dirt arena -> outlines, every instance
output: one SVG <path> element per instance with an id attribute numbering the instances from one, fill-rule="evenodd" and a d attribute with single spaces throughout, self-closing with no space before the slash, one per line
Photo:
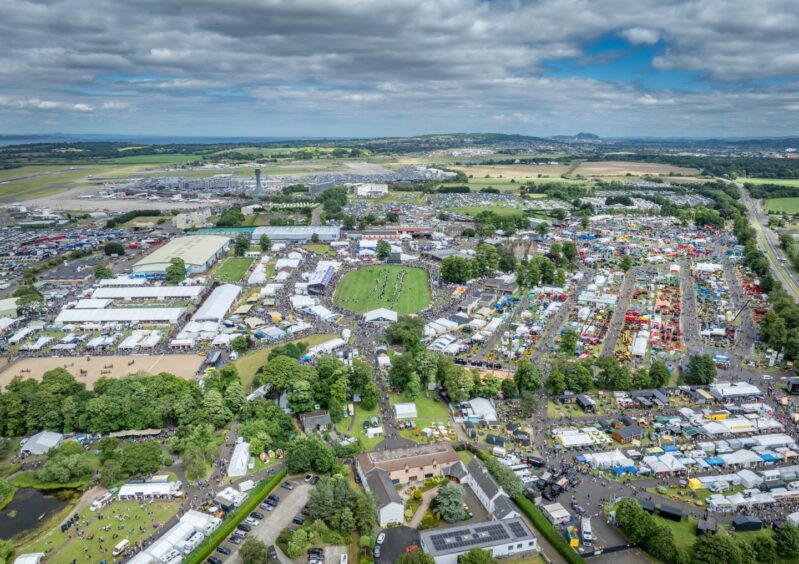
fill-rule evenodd
<path id="1" fill-rule="evenodd" d="M 604 176 L 624 176 L 630 174 L 635 176 L 644 175 L 667 175 L 672 173 L 687 176 L 698 174 L 697 170 L 665 164 L 651 163 L 623 162 L 621 161 L 602 161 L 598 162 L 586 162 L 581 164 L 569 175 L 573 177 L 580 175 L 587 177 Z"/>
<path id="2" fill-rule="evenodd" d="M 78 357 L 24 358 L 9 364 L 9 358 L 0 358 L 0 387 L 4 388 L 15 376 L 40 380 L 43 373 L 59 367 L 66 368 L 78 381 L 86 384 L 87 388 L 92 388 L 95 382 L 102 376 L 118 378 L 129 374 L 143 371 L 152 374 L 167 372 L 188 379 L 194 376 L 202 364 L 203 357 L 192 354 L 173 354 L 169 355 L 128 355 L 87 357 Z"/>

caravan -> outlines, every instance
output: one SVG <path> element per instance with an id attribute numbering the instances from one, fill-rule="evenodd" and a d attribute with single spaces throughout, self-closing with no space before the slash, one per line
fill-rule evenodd
<path id="1" fill-rule="evenodd" d="M 592 544 L 594 540 L 594 536 L 592 530 L 590 517 L 583 517 L 581 520 L 581 536 L 583 545 L 588 546 Z"/>

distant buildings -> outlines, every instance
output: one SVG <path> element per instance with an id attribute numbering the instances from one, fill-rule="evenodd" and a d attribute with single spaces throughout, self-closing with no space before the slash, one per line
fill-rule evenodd
<path id="1" fill-rule="evenodd" d="M 266 227 L 258 227 L 253 230 L 252 237 L 252 242 L 256 245 L 264 234 L 273 242 L 310 242 L 314 235 L 318 236 L 319 241 L 323 242 L 338 241 L 340 237 L 340 228 L 335 226 L 270 226 Z"/>

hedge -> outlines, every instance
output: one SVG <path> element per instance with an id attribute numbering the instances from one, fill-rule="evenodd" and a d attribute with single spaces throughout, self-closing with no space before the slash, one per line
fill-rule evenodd
<path id="1" fill-rule="evenodd" d="M 555 530 L 551 523 L 547 520 L 539 508 L 534 505 L 530 500 L 522 496 L 518 496 L 512 500 L 530 520 L 538 532 L 542 534 L 565 559 L 571 564 L 585 564 L 585 560 L 575 551 L 571 548 L 565 538 Z"/>
<path id="2" fill-rule="evenodd" d="M 196 549 L 188 555 L 184 563 L 189 564 L 201 564 L 227 536 L 250 514 L 281 481 L 286 475 L 285 468 L 268 481 L 262 481 L 247 498 L 243 504 L 228 514 L 219 527 Z"/>

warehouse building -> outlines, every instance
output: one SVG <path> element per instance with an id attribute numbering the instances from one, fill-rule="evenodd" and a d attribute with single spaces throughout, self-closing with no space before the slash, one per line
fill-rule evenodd
<path id="1" fill-rule="evenodd" d="M 132 300 L 136 299 L 147 300 L 184 299 L 197 299 L 204 290 L 204 286 L 121 286 L 119 287 L 104 287 L 95 289 L 91 296 L 95 299 L 113 299 Z"/>
<path id="2" fill-rule="evenodd" d="M 128 308 L 106 309 L 63 309 L 55 319 L 55 323 L 61 325 L 69 323 L 108 323 L 113 322 L 133 324 L 144 323 L 177 323 L 184 311 L 184 307 L 171 308 L 154 307 L 150 308 Z"/>
<path id="3" fill-rule="evenodd" d="M 230 241 L 229 237 L 214 235 L 201 235 L 175 238 L 139 261 L 133 266 L 132 276 L 142 278 L 164 278 L 166 270 L 173 258 L 180 258 L 185 262 L 187 275 L 200 274 L 205 272 L 227 251 Z"/>
<path id="4" fill-rule="evenodd" d="M 252 244 L 258 244 L 262 236 L 266 235 L 272 242 L 310 242 L 315 233 L 322 242 L 338 241 L 340 238 L 340 228 L 336 226 L 265 226 L 254 228 L 252 235 Z"/>
<path id="5" fill-rule="evenodd" d="M 459 557 L 472 549 L 483 549 L 491 552 L 494 558 L 518 554 L 537 550 L 537 539 L 522 519 L 517 518 L 504 521 L 458 526 L 443 530 L 439 529 L 426 530 L 421 532 L 421 547 L 424 551 L 432 556 L 437 564 L 457 564 Z"/>

